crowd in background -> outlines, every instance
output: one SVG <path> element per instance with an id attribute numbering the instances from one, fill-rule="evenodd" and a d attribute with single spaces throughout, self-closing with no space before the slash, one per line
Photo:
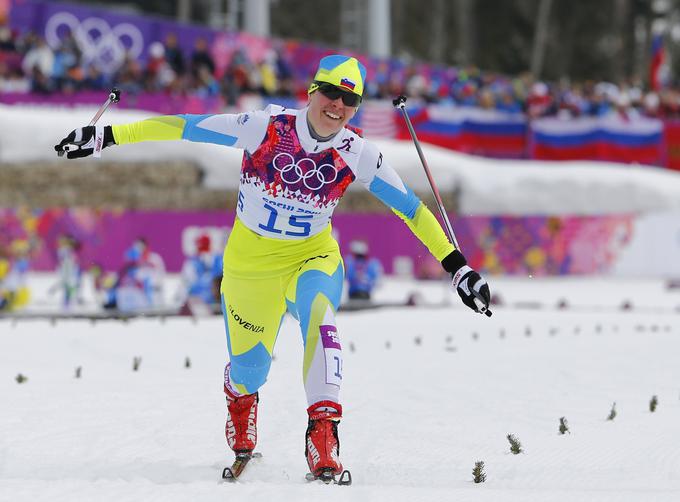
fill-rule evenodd
<path id="1" fill-rule="evenodd" d="M 84 283 L 89 278 L 97 309 L 124 313 L 164 311 L 187 315 L 206 315 L 220 312 L 221 304 L 220 288 L 223 266 L 222 245 L 213 241 L 209 233 L 201 233 L 195 237 L 183 263 L 179 276 L 179 284 L 171 299 L 167 298 L 165 260 L 149 243 L 145 237 L 137 237 L 124 252 L 121 267 L 115 271 L 106 271 L 94 262 L 85 267 L 80 254 L 81 242 L 71 234 L 64 233 L 59 235 L 54 244 L 55 273 L 56 279 L 47 291 L 48 296 L 58 295 L 61 310 L 67 312 L 81 309 L 85 306 Z M 0 242 L 0 315 L 22 310 L 32 303 L 32 290 L 30 282 L 32 247 L 38 247 L 38 242 L 19 237 L 4 245 Z M 370 255 L 368 244 L 363 240 L 350 241 L 350 252 L 345 258 L 349 300 L 370 300 L 372 292 L 383 274 L 383 267 L 378 259 Z"/>
<path id="2" fill-rule="evenodd" d="M 128 58 L 113 74 L 103 74 L 94 64 L 87 64 L 73 35 L 63 36 L 60 47 L 52 48 L 36 33 L 17 34 L 5 26 L 0 26 L 0 92 L 73 93 L 82 90 L 109 90 L 113 84 L 128 93 L 157 92 L 205 97 L 221 97 L 227 105 L 235 105 L 241 96 L 254 93 L 266 96 L 286 96 L 304 99 L 309 78 L 284 51 L 271 49 L 260 61 L 251 61 L 244 49 L 233 52 L 224 72 L 218 71 L 207 40 L 203 38 L 197 39 L 191 52 L 186 54 L 180 47 L 176 35 L 170 34 L 162 41 L 151 43 L 145 60 Z M 531 118 L 550 116 L 572 117 L 595 116 L 617 113 L 630 118 L 640 115 L 663 118 L 680 117 L 680 89 L 668 88 L 655 92 L 647 90 L 640 79 L 615 84 L 607 82 L 566 82 L 547 83 L 534 80 L 531 75 L 505 76 L 472 68 L 448 68 L 422 72 L 424 64 L 394 64 L 395 60 L 370 66 L 371 73 L 364 98 L 391 98 L 399 94 L 420 98 L 429 103 L 449 103 L 462 106 L 509 112 L 524 112 Z"/>

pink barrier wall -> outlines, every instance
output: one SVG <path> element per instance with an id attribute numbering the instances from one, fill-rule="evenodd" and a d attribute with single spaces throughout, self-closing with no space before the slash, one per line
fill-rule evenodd
<path id="1" fill-rule="evenodd" d="M 163 257 L 169 271 L 179 271 L 184 257 L 183 248 L 189 252 L 194 237 L 204 231 L 209 231 L 218 246 L 233 223 L 234 213 L 217 211 L 187 212 L 153 211 L 133 211 L 113 212 L 84 209 L 56 209 L 33 211 L 0 209 L 0 253 L 17 240 L 26 239 L 31 243 L 32 265 L 35 270 L 53 270 L 56 262 L 55 245 L 60 234 L 71 234 L 81 242 L 80 257 L 84 267 L 97 263 L 109 270 L 116 270 L 122 265 L 123 253 L 136 237 L 144 236 L 152 248 Z M 631 239 L 634 220 L 633 216 L 603 216 L 599 217 L 481 217 L 451 218 L 459 241 L 472 266 L 490 273 L 531 275 L 559 275 L 605 273 L 610 270 Z M 343 254 L 347 253 L 351 239 L 367 240 L 373 255 L 382 261 L 388 274 L 394 271 L 395 259 L 410 261 L 417 275 L 428 276 L 440 273 L 440 267 L 398 217 L 390 215 L 352 214 L 338 214 L 332 220 Z"/>

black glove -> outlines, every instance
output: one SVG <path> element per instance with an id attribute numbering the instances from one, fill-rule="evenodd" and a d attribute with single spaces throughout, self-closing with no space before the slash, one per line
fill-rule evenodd
<path id="1" fill-rule="evenodd" d="M 92 155 L 99 158 L 102 149 L 116 144 L 114 138 L 111 126 L 87 126 L 71 131 L 59 144 L 54 147 L 60 156 L 67 151 L 67 158 L 70 159 L 86 157 Z"/>
<path id="2" fill-rule="evenodd" d="M 452 286 L 458 293 L 464 304 L 476 312 L 485 314 L 490 317 L 492 314 L 489 309 L 490 299 L 490 291 L 487 282 L 475 271 L 467 265 L 467 261 L 460 251 L 455 250 L 442 260 L 442 265 L 446 271 L 452 274 Z"/>

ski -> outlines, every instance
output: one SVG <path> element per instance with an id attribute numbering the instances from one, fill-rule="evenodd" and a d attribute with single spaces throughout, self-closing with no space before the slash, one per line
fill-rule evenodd
<path id="1" fill-rule="evenodd" d="M 256 458 L 261 458 L 262 454 L 258 452 L 253 453 L 242 453 L 236 454 L 236 458 L 230 467 L 225 467 L 222 474 L 222 479 L 226 481 L 233 482 L 237 480 L 251 459 Z"/>
<path id="2" fill-rule="evenodd" d="M 337 479 L 335 474 L 329 469 L 326 469 L 321 471 L 318 475 L 311 473 L 306 473 L 305 479 L 309 482 L 319 480 L 326 484 L 331 484 L 331 483 L 344 486 L 348 486 L 352 484 L 352 478 L 351 474 L 349 470 L 343 470 Z"/>

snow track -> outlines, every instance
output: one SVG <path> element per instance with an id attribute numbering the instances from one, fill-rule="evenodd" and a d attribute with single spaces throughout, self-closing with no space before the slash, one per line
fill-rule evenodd
<path id="1" fill-rule="evenodd" d="M 264 457 L 253 462 L 236 484 L 220 483 L 221 470 L 232 461 L 224 440 L 225 403 L 220 386 L 226 350 L 221 320 L 133 320 L 127 323 L 73 321 L 0 324 L 0 500 L 136 500 L 397 501 L 439 500 L 472 501 L 680 501 L 680 315 L 669 308 L 661 312 L 576 311 L 496 309 L 491 320 L 469 313 L 454 303 L 450 308 L 387 309 L 338 314 L 345 355 L 343 393 L 345 417 L 340 426 L 342 459 L 355 478 L 352 487 L 306 484 L 303 436 L 307 424 L 302 383 L 300 334 L 291 318 L 284 321 L 268 383 L 261 390 L 259 444 Z M 484 460 L 487 482 L 474 485 L 471 472 L 476 460 Z M 679 295 L 662 292 L 648 301 L 672 306 Z M 525 453 L 511 455 L 506 434 L 515 434 Z M 559 417 L 566 416 L 571 434 L 558 435 Z M 616 304 L 623 284 L 616 283 L 608 293 Z M 652 394 L 659 397 L 656 413 L 648 411 Z M 140 371 L 132 372 L 132 358 L 142 356 Z M 613 421 L 605 420 L 615 400 L 617 415 Z M 20 372 L 29 379 L 19 386 L 13 378 Z M 574 295 L 588 288 L 574 283 Z M 82 366 L 82 378 L 74 378 L 76 366 Z M 185 357 L 191 357 L 191 369 L 184 368 Z M 632 299 L 644 308 L 644 298 Z"/>

